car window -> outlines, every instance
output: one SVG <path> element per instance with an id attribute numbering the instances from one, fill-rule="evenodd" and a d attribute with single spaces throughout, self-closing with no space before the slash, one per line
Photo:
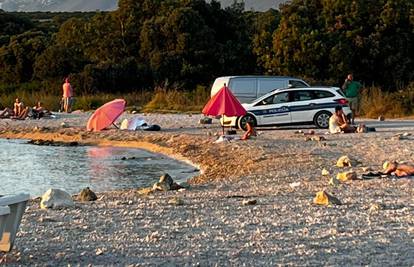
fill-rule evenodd
<path id="1" fill-rule="evenodd" d="M 307 87 L 309 86 L 304 83 L 304 82 L 296 80 L 290 80 L 289 83 L 289 87 L 292 88 L 300 88 Z"/>
<path id="2" fill-rule="evenodd" d="M 271 96 L 266 98 L 258 103 L 257 106 L 266 105 L 273 104 L 274 95 Z"/>
<path id="3" fill-rule="evenodd" d="M 314 93 L 314 99 L 319 99 L 332 97 L 336 96 L 334 94 L 328 91 L 320 90 L 315 90 Z"/>
<path id="4" fill-rule="evenodd" d="M 339 89 L 335 91 L 341 95 L 341 96 L 345 97 L 345 96 L 344 92 L 340 89 Z"/>
<path id="5" fill-rule="evenodd" d="M 278 104 L 290 102 L 289 93 L 290 92 L 280 92 L 282 93 L 275 94 L 273 100 L 273 104 Z"/>
<path id="6" fill-rule="evenodd" d="M 293 91 L 293 101 L 305 101 L 312 100 L 313 98 L 312 91 Z"/>

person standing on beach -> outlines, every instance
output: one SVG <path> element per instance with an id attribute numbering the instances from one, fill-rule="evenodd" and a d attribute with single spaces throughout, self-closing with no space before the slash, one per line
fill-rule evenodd
<path id="1" fill-rule="evenodd" d="M 349 74 L 345 80 L 344 84 L 342 85 L 342 89 L 349 103 L 350 108 L 352 112 L 352 114 L 351 123 L 354 124 L 355 122 L 355 117 L 357 113 L 358 111 L 359 113 L 359 101 L 360 95 L 359 97 L 359 92 L 362 86 L 359 82 L 353 80 L 353 75 Z"/>
<path id="2" fill-rule="evenodd" d="M 67 79 L 66 77 L 65 82 L 63 85 L 63 102 L 64 112 L 69 113 L 70 113 L 72 108 L 71 106 L 72 104 L 73 90 L 68 77 Z"/>

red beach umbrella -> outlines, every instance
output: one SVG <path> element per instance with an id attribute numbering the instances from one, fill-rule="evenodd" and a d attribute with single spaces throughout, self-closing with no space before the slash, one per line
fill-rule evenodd
<path id="1" fill-rule="evenodd" d="M 202 111 L 203 114 L 213 116 L 226 116 L 230 117 L 235 116 L 242 116 L 246 114 L 246 110 L 244 108 L 226 85 L 224 85 L 208 102 L 205 106 Z M 223 127 L 223 136 L 224 134 L 224 125 Z"/>
<path id="2" fill-rule="evenodd" d="M 112 101 L 105 104 L 96 110 L 93 115 L 89 119 L 87 125 L 87 130 L 96 132 L 100 131 L 110 126 L 125 110 L 126 102 L 124 99 L 116 99 Z"/>

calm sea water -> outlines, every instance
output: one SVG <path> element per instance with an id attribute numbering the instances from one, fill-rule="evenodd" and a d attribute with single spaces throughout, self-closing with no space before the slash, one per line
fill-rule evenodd
<path id="1" fill-rule="evenodd" d="M 83 146 L 75 147 L 58 147 L 29 145 L 25 140 L 8 140 L 0 139 L 0 195 L 28 192 L 33 196 L 39 196 L 51 188 L 59 188 L 73 194 L 88 186 L 94 191 L 99 192 L 116 189 L 135 188 L 149 186 L 156 182 L 163 173 L 168 172 L 176 181 L 184 181 L 195 175 L 196 171 L 194 167 L 161 155 L 150 153 L 144 150 L 124 148 Z"/>

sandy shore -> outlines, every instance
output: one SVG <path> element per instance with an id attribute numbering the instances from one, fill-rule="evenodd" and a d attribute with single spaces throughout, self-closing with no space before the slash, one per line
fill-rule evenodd
<path id="1" fill-rule="evenodd" d="M 385 265 L 412 266 L 414 262 L 414 182 L 412 178 L 356 181 L 336 187 L 329 186 L 327 177 L 321 176 L 321 170 L 326 167 L 333 176 L 340 170 L 334 166 L 337 158 L 346 154 L 363 162 L 353 169 L 360 174 L 364 166 L 378 169 L 385 160 L 414 161 L 414 137 L 398 141 L 393 136 L 403 131 L 385 129 L 375 133 L 326 136 L 326 141 L 307 141 L 293 129 L 259 131 L 259 136 L 254 140 L 214 144 L 214 134 L 219 131 L 218 124 L 204 126 L 198 124 L 199 115 L 142 115 L 148 122 L 161 125 L 164 130 L 158 133 L 139 132 L 123 132 L 114 129 L 100 133 L 88 133 L 83 130 L 89 114 L 72 114 L 49 120 L 17 121 L 0 121 L 0 136 L 4 138 L 34 138 L 81 142 L 89 144 L 139 147 L 189 161 L 201 168 L 203 173 L 193 179 L 191 189 L 180 192 L 159 193 L 144 197 L 138 195 L 135 190 L 101 193 L 97 196 L 101 199 L 93 203 L 78 203 L 75 209 L 55 211 L 40 210 L 36 201 L 31 202 L 23 219 L 14 252 L 5 256 L 11 265 L 121 265 L 236 265 Z M 316 192 L 324 189 L 335 195 L 344 203 L 340 206 L 327 207 L 313 206 L 311 202 Z M 176 196 L 185 202 L 181 207 L 166 203 Z M 257 199 L 257 206 L 243 206 L 242 200 Z M 62 121 L 70 128 L 61 128 Z M 414 133 L 414 128 L 402 132 Z M 324 130 L 315 130 L 320 135 Z M 372 206 L 381 207 L 375 211 Z"/>

